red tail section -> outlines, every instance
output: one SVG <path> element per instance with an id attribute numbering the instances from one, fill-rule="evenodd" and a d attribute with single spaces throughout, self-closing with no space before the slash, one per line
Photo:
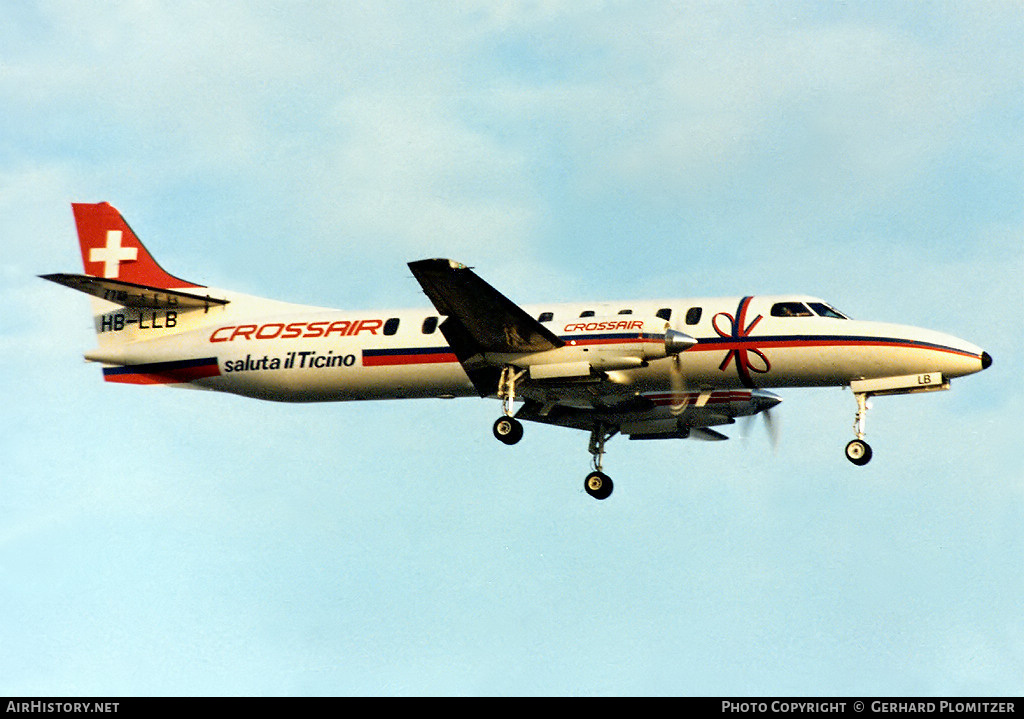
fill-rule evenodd
<path id="1" fill-rule="evenodd" d="M 156 262 L 117 210 L 108 203 L 88 204 L 72 203 L 77 228 L 85 272 L 89 276 L 112 279 L 166 289 L 202 287 L 167 274 Z"/>

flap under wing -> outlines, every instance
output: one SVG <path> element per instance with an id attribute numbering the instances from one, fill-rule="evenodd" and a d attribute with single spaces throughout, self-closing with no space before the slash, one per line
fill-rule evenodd
<path id="1" fill-rule="evenodd" d="M 596 427 L 613 428 L 635 440 L 691 438 L 708 441 L 716 441 L 728 439 L 726 435 L 711 429 L 707 425 L 717 425 L 732 424 L 735 420 L 730 417 L 695 414 L 684 417 L 674 417 L 664 408 L 657 410 L 651 409 L 641 396 L 612 408 L 590 409 L 560 405 L 552 406 L 533 400 L 528 401 L 515 415 L 517 419 L 589 431 Z"/>
<path id="2" fill-rule="evenodd" d="M 460 360 L 464 362 L 463 354 L 491 352 L 498 353 L 525 353 L 545 351 L 563 346 L 564 342 L 534 318 L 483 280 L 468 267 L 447 259 L 430 259 L 408 263 L 411 271 L 439 313 L 448 317 L 447 323 L 457 322 L 461 330 L 451 333 L 459 338 L 460 347 L 453 347 Z"/>
<path id="3" fill-rule="evenodd" d="M 39 276 L 42 278 L 125 307 L 149 309 L 176 309 L 180 310 L 201 309 L 208 309 L 212 306 L 229 304 L 229 300 L 180 291 L 132 283 L 114 279 L 100 278 L 85 275 L 59 273 Z"/>
<path id="4" fill-rule="evenodd" d="M 591 431 L 596 427 L 611 428 L 633 439 L 659 439 L 686 438 L 714 441 L 727 439 L 726 435 L 709 428 L 733 424 L 738 417 L 748 417 L 769 410 L 782 400 L 766 390 L 719 390 L 679 394 L 680 402 L 672 392 L 643 392 L 615 395 L 615 385 L 609 382 L 597 385 L 580 385 L 574 389 L 567 386 L 530 386 L 521 393 L 528 399 L 515 416 L 519 419 Z"/>

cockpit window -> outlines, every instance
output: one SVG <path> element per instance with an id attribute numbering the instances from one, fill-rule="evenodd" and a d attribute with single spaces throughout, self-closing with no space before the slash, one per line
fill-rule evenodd
<path id="1" fill-rule="evenodd" d="M 820 302 L 812 302 L 808 305 L 819 315 L 827 318 L 842 319 L 849 319 L 847 317 L 827 304 Z"/>
<path id="2" fill-rule="evenodd" d="M 773 305 L 771 311 L 771 315 L 775 317 L 809 317 L 814 316 L 802 302 L 780 302 Z"/>

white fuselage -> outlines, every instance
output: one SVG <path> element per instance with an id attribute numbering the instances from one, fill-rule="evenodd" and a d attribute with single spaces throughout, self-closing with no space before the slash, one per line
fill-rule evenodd
<path id="1" fill-rule="evenodd" d="M 233 302 L 227 306 L 187 312 L 117 308 L 96 317 L 101 346 L 86 357 L 116 366 L 104 370 L 107 381 L 190 385 L 275 401 L 335 401 L 401 398 L 479 396 L 441 332 L 436 310 L 419 309 L 348 312 L 270 302 L 221 292 Z M 781 316 L 788 306 L 810 307 L 821 301 L 801 296 L 756 296 L 750 297 L 533 305 L 522 307 L 567 343 L 563 356 L 585 362 L 613 350 L 619 356 L 652 339 L 632 328 L 642 326 L 634 318 L 664 318 L 670 309 L 669 327 L 694 337 L 698 343 L 678 355 L 678 367 L 690 389 L 770 388 L 849 385 L 852 381 L 925 373 L 951 378 L 979 371 L 990 361 L 980 348 L 959 338 L 919 328 L 853 320 L 805 310 L 804 316 Z M 636 361 L 636 366 L 615 370 L 615 382 L 635 387 L 638 393 L 667 389 L 675 358 L 662 356 Z"/>

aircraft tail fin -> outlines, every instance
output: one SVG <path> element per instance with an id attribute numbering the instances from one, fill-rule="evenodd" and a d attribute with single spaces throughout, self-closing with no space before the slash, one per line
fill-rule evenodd
<path id="1" fill-rule="evenodd" d="M 170 275 L 160 267 L 118 211 L 107 202 L 93 204 L 73 203 L 72 207 L 77 228 L 85 275 L 93 277 L 119 281 L 156 288 L 169 289 L 195 288 L 201 286 Z"/>
<path id="2" fill-rule="evenodd" d="M 162 269 L 116 209 L 108 203 L 87 204 L 73 203 L 73 208 L 85 274 L 58 273 L 40 276 L 45 279 L 90 295 L 98 346 L 86 358 L 110 364 L 120 364 L 126 348 L 140 342 L 159 340 L 207 325 L 222 316 L 229 299 L 211 296 L 206 287 L 174 277 Z"/>

